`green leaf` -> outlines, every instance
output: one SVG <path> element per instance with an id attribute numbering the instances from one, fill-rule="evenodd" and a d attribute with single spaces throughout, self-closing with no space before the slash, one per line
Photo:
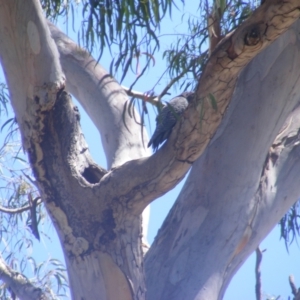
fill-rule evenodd
<path id="1" fill-rule="evenodd" d="M 2 132 L 5 126 L 14 121 L 15 118 L 11 118 L 7 120 L 2 126 L 0 131 Z"/>
<path id="2" fill-rule="evenodd" d="M 12 158 L 16 160 L 20 160 L 22 162 L 26 163 L 28 162 L 24 159 L 17 156 L 13 156 Z"/>
<path id="3" fill-rule="evenodd" d="M 211 104 L 214 110 L 217 111 L 218 110 L 217 103 L 217 102 L 213 94 L 209 93 L 208 97 L 209 97 Z"/>

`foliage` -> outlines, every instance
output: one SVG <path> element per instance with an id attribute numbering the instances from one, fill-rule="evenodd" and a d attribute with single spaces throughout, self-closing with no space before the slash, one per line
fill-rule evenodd
<path id="1" fill-rule="evenodd" d="M 42 6 L 45 11 L 47 17 L 54 19 L 61 15 L 67 16 L 70 10 L 73 22 L 74 22 L 74 8 L 81 7 L 83 19 L 81 30 L 78 37 L 78 41 L 91 51 L 97 46 L 99 47 L 99 59 L 100 59 L 106 46 L 111 52 L 114 46 L 118 49 L 118 55 L 113 64 L 116 71 L 121 65 L 123 72 L 122 81 L 131 66 L 134 58 L 138 59 L 143 54 L 148 55 L 147 63 L 145 69 L 150 65 L 151 57 L 159 47 L 159 41 L 156 34 L 160 27 L 160 23 L 167 14 L 172 15 L 172 8 L 177 5 L 171 0 L 153 0 L 149 1 L 131 0 L 110 0 L 106 1 L 100 0 L 83 0 L 79 7 L 79 1 L 41 0 Z M 140 50 L 143 46 L 144 51 Z"/>
<path id="2" fill-rule="evenodd" d="M 167 94 L 170 89 L 174 87 L 180 91 L 195 90 L 199 78 L 208 59 L 208 37 L 207 16 L 216 8 L 210 7 L 206 1 L 200 1 L 199 7 L 196 15 L 189 13 L 183 13 L 181 21 L 187 23 L 188 30 L 182 33 L 178 32 L 175 34 L 174 41 L 170 44 L 168 48 L 163 51 L 162 57 L 166 64 L 166 68 L 157 81 L 145 94 L 145 98 L 154 95 L 156 87 L 160 85 L 165 75 L 170 79 L 168 84 L 161 91 L 158 96 L 158 100 L 160 101 L 163 96 Z M 219 20 L 222 26 L 222 37 L 236 28 L 252 11 L 255 7 L 255 2 L 250 0 L 247 2 L 239 0 L 235 0 L 230 2 L 223 1 L 223 10 Z M 124 106 L 124 114 L 126 110 L 129 115 L 135 117 L 133 109 L 137 107 L 141 117 L 141 133 L 144 125 L 145 115 L 149 113 L 145 103 L 140 104 L 138 100 L 134 97 L 130 100 L 128 105 Z M 131 85 L 130 89 L 134 87 L 139 78 L 143 75 L 149 64 L 150 59 L 154 59 L 154 51 L 149 57 L 143 69 Z M 163 40 L 167 36 L 174 35 L 172 32 L 160 35 L 157 35 L 157 41 Z M 128 68 L 123 69 L 122 80 L 129 69 Z M 162 103 L 158 102 L 157 105 L 158 113 L 162 106 Z M 132 57 L 127 61 L 133 62 Z M 213 4 L 217 7 L 217 1 Z M 139 62 L 139 56 L 135 57 Z M 113 73 L 112 66 L 111 73 Z"/>
<path id="3" fill-rule="evenodd" d="M 152 92 L 167 72 L 172 82 L 159 94 L 163 96 L 173 84 L 180 82 L 179 90 L 194 89 L 196 80 L 201 74 L 204 65 L 208 58 L 207 45 L 208 30 L 207 25 L 207 17 L 214 9 L 223 10 L 219 15 L 223 36 L 237 27 L 251 12 L 259 4 L 254 0 L 214 1 L 212 6 L 206 1 L 200 1 L 198 10 L 196 15 L 185 12 L 184 1 L 164 0 L 150 0 L 146 1 L 134 0 L 110 0 L 106 1 L 100 0 L 69 0 L 65 1 L 59 0 L 40 0 L 47 17 L 56 20 L 58 16 L 71 17 L 74 25 L 74 13 L 76 9 L 81 10 L 83 19 L 78 36 L 78 42 L 91 51 L 96 48 L 100 59 L 105 49 L 109 50 L 113 58 L 111 64 L 110 72 L 114 75 L 121 67 L 122 73 L 120 82 L 122 82 L 129 70 L 136 71 L 136 67 L 143 56 L 145 64 L 130 88 L 143 76 L 146 70 L 155 64 L 155 57 L 162 41 L 166 35 L 174 35 L 173 31 L 160 35 L 161 29 L 164 25 L 164 18 L 168 16 L 172 19 L 172 11 L 175 9 L 183 12 L 182 21 L 188 23 L 188 32 L 175 33 L 175 42 L 170 44 L 169 48 L 163 51 L 162 56 L 166 63 L 166 69 L 158 81 L 151 89 Z"/>
<path id="4" fill-rule="evenodd" d="M 7 106 L 9 102 L 9 94 L 8 89 L 5 83 L 0 83 L 0 119 L 2 115 L 3 117 L 3 113 L 6 113 L 6 117 L 8 113 Z M 2 126 L 4 126 L 3 124 Z"/>
<path id="5" fill-rule="evenodd" d="M 292 242 L 296 240 L 297 242 L 297 236 L 299 236 L 300 234 L 300 224 L 299 226 L 300 219 L 299 208 L 300 210 L 300 205 L 299 201 L 297 201 L 280 221 L 279 223 L 281 231 L 281 238 L 283 238 L 284 239 L 287 250 L 289 246 Z"/>

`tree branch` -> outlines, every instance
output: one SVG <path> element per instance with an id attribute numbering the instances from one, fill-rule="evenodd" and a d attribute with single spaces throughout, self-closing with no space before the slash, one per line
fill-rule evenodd
<path id="1" fill-rule="evenodd" d="M 128 96 L 137 98 L 156 106 L 158 106 L 159 101 L 157 96 L 154 96 L 148 95 L 144 93 L 139 92 L 134 90 L 132 90 L 124 86 L 122 86 L 122 87 L 127 94 Z"/>
<path id="2" fill-rule="evenodd" d="M 246 22 L 241 25 L 235 32 L 223 39 L 212 54 L 205 69 L 202 74 L 197 91 L 197 99 L 196 103 L 191 104 L 173 131 L 171 136 L 165 145 L 154 155 L 147 159 L 129 161 L 125 164 L 110 171 L 103 177 L 97 188 L 106 199 L 113 199 L 117 197 L 130 198 L 131 205 L 138 215 L 154 199 L 174 187 L 183 177 L 194 161 L 202 154 L 218 127 L 229 104 L 239 72 L 244 68 L 246 64 L 291 25 L 299 16 L 299 4 L 297 0 L 286 2 L 270 0 L 257 9 Z M 97 73 L 92 59 L 84 54 L 79 57 L 85 62 L 85 66 L 92 65 L 92 71 Z M 217 111 L 211 103 L 209 95 L 213 95 L 216 100 Z M 57 45 L 63 45 L 62 38 L 57 38 Z M 50 25 L 53 36 L 55 29 Z M 61 51 L 61 56 L 68 56 Z M 74 45 L 74 51 L 79 49 Z M 99 78 L 104 78 L 103 72 Z M 72 75 L 80 72 L 73 71 Z M 198 119 L 201 114 L 201 120 Z"/>
<path id="3" fill-rule="evenodd" d="M 298 290 L 294 281 L 294 278 L 291 274 L 289 277 L 289 282 L 292 292 L 293 295 L 296 296 L 298 292 Z"/>
<path id="4" fill-rule="evenodd" d="M 16 208 L 9 208 L 1 206 L 0 207 L 0 212 L 11 214 L 16 214 L 21 213 L 23 212 L 31 209 L 31 205 L 27 205 L 22 207 Z M 42 202 L 42 201 L 39 196 L 38 198 L 36 198 L 33 200 L 37 202 L 36 203 L 37 206 L 41 204 Z M 38 199 L 39 197 L 39 201 Z"/>
<path id="5" fill-rule="evenodd" d="M 289 283 L 292 290 L 292 294 L 294 295 L 294 299 L 292 300 L 300 300 L 300 289 L 297 288 L 295 283 L 293 275 L 290 275 L 289 278 Z"/>
<path id="6" fill-rule="evenodd" d="M 33 0 L 28 2 L 25 10 L 22 2 L 15 0 L 9 2 L 9 4 L 1 0 L 1 23 L 10 25 L 12 21 L 17 25 L 12 27 L 6 26 L 8 30 L 2 30 L 0 34 L 4 38 L 0 40 L 1 54 L 1 62 L 3 67 L 6 71 L 5 74 L 9 90 L 14 92 L 11 98 L 17 120 L 23 140 L 23 145 L 26 150 L 29 146 L 30 142 L 27 137 L 29 135 L 38 139 L 36 132 L 33 132 L 30 126 L 31 120 L 27 120 L 26 111 L 26 102 L 19 100 L 27 97 L 33 101 L 30 109 L 44 111 L 54 106 L 56 98 L 56 94 L 64 85 L 64 77 L 61 71 L 57 49 L 51 37 L 44 18 L 41 17 L 43 13 L 40 7 L 39 1 Z M 24 82 L 27 87 L 31 87 L 25 93 L 20 86 L 20 82 Z M 24 42 L 22 49 L 14 44 L 16 38 L 20 43 Z M 12 19 L 20 15 L 18 20 Z M 14 76 L 9 76 L 10 73 L 14 73 Z M 25 68 L 24 64 L 25 60 L 27 64 Z M 42 127 L 38 129 L 42 132 Z M 20 67 L 15 68 L 16 64 Z"/>
<path id="7" fill-rule="evenodd" d="M 256 300 L 260 300 L 262 299 L 261 286 L 261 266 L 262 256 L 262 252 L 259 247 L 257 247 L 256 252 L 256 258 L 255 273 L 256 283 L 255 288 Z"/>
<path id="8" fill-rule="evenodd" d="M 218 127 L 229 104 L 239 72 L 248 64 L 250 60 L 266 47 L 292 24 L 300 16 L 298 0 L 288 2 L 268 1 L 254 12 L 249 19 L 234 32 L 222 41 L 212 54 L 200 79 L 197 91 L 197 103 L 191 104 L 178 124 L 167 142 L 158 152 L 146 161 L 131 161 L 107 174 L 103 179 L 108 180 L 112 176 L 122 182 L 120 189 L 116 190 L 116 194 L 122 194 L 126 198 L 130 194 L 131 202 L 139 202 L 143 200 L 143 204 L 135 204 L 139 211 L 157 197 L 174 187 L 183 177 L 193 162 L 202 154 Z M 217 111 L 209 99 L 211 93 L 217 101 Z M 138 193 L 143 185 L 143 193 Z M 201 119 L 199 123 L 199 115 L 201 115 Z M 147 181 L 147 187 L 143 184 Z"/>
<path id="9" fill-rule="evenodd" d="M 219 2 L 214 2 L 214 4 L 211 13 L 209 13 L 208 8 L 207 6 L 208 21 L 207 19 L 208 26 L 209 40 L 209 55 L 211 55 L 211 54 L 218 44 L 222 38 L 221 31 L 221 27 L 220 23 L 222 18 L 223 12 L 221 8 L 217 7 L 217 3 L 221 3 Z"/>
<path id="10" fill-rule="evenodd" d="M 88 52 L 81 48 L 51 23 L 48 20 L 48 25 L 52 36 L 55 41 L 60 54 L 60 59 L 62 66 L 67 78 L 67 88 L 79 101 L 97 128 L 101 135 L 102 143 L 107 158 L 108 168 L 120 165 L 130 160 L 148 156 L 152 153 L 149 148 L 144 149 L 142 138 L 140 125 L 132 118 L 127 114 L 124 115 L 125 120 L 123 120 L 123 114 L 124 106 L 128 98 L 124 90 L 107 71 L 102 68 L 93 57 L 88 54 Z M 148 138 L 145 128 L 143 128 L 144 143 L 147 144 Z M 134 112 L 138 122 L 140 122 L 139 114 Z"/>
<path id="11" fill-rule="evenodd" d="M 24 275 L 17 272 L 12 269 L 6 264 L 1 255 L 0 256 L 0 280 L 6 283 L 7 287 L 9 287 L 19 299 L 24 300 L 45 300 L 50 299 L 40 288 L 36 288 Z"/>
<path id="12" fill-rule="evenodd" d="M 298 107 L 300 95 L 300 41 L 298 35 L 300 23 L 298 23 L 254 59 L 241 74 L 230 104 L 224 116 L 224 120 L 204 153 L 194 164 L 180 195 L 174 205 L 146 256 L 145 267 L 148 295 L 148 299 L 170 299 L 174 300 L 185 299 L 221 299 L 232 277 L 240 266 L 278 222 L 294 202 L 298 199 L 300 194 L 298 181 L 300 166 L 297 139 L 293 141 L 292 136 L 296 137 L 300 124 Z M 266 156 L 279 131 L 283 133 L 291 143 L 280 156 L 284 161 L 267 171 L 268 177 L 262 180 L 262 166 L 266 167 Z M 268 189 L 260 190 L 260 182 L 267 183 Z M 293 117 L 290 127 L 284 123 L 290 123 L 291 113 Z M 278 144 L 278 150 L 284 146 Z M 199 290 L 194 289 L 197 285 Z"/>

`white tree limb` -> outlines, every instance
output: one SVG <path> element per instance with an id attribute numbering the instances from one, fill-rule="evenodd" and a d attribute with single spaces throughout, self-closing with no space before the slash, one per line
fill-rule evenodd
<path id="1" fill-rule="evenodd" d="M 48 22 L 52 36 L 56 43 L 60 54 L 60 58 L 62 66 L 67 78 L 67 89 L 77 98 L 84 108 L 101 134 L 102 142 L 107 160 L 108 168 L 115 167 L 128 161 L 150 155 L 151 151 L 146 146 L 148 142 L 148 137 L 145 129 L 140 127 L 140 125 L 132 118 L 127 113 L 123 114 L 125 102 L 128 101 L 128 97 L 123 89 L 108 72 L 89 55 L 86 50 L 81 48 L 52 24 Z M 137 121 L 140 122 L 139 114 L 136 112 Z M 143 130 L 143 135 L 144 143 L 142 140 L 141 130 Z M 124 115 L 125 121 L 123 120 Z"/>
<path id="2" fill-rule="evenodd" d="M 0 1 L 1 26 L 0 48 L 1 62 L 4 69 L 13 107 L 23 140 L 23 146 L 27 149 L 31 144 L 30 138 L 37 139 L 36 133 L 32 129 L 33 124 L 29 116 L 36 113 L 36 109 L 43 111 L 53 107 L 56 99 L 57 91 L 64 87 L 64 76 L 60 67 L 59 56 L 55 44 L 51 38 L 50 33 L 42 12 L 39 1 L 31 1 L 25 2 L 13 0 L 8 3 L 5 1 Z M 24 47 L 15 47 L 20 43 Z M 8 26 L 13 22 L 14 26 Z M 40 123 L 33 126 L 40 126 Z M 29 106 L 27 101 L 31 101 Z"/>
<path id="3" fill-rule="evenodd" d="M 24 275 L 19 273 L 15 271 L 6 264 L 1 255 L 0 256 L 0 280 L 6 283 L 7 287 L 9 287 L 18 298 L 22 300 L 45 300 L 50 299 L 41 289 L 34 286 Z"/>

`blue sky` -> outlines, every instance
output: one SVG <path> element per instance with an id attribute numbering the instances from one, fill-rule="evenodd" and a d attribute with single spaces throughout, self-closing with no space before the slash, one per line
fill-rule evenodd
<path id="1" fill-rule="evenodd" d="M 298 245 L 295 241 L 289 249 L 289 254 L 287 251 L 283 240 L 279 240 L 280 233 L 277 225 L 267 238 L 261 243 L 261 249 L 266 249 L 263 255 L 262 268 L 262 280 L 264 299 L 272 299 L 271 296 L 281 296 L 281 299 L 287 300 L 291 294 L 288 282 L 288 275 L 294 274 L 296 282 L 300 285 L 300 253 Z M 250 300 L 255 299 L 255 280 L 254 276 L 255 258 L 253 254 L 238 272 L 231 283 L 224 297 L 225 300 Z M 151 204 L 151 210 L 148 239 L 151 244 L 160 226 L 175 200 L 184 183 L 182 181 L 177 187 Z M 89 146 L 92 156 L 99 165 L 106 167 L 106 161 L 102 150 L 100 137 L 98 132 L 80 106 L 81 119 L 81 123 L 85 137 Z M 33 255 L 38 257 L 39 261 L 50 257 L 63 259 L 62 253 L 54 230 L 50 228 L 47 224 L 44 229 L 47 230 L 52 239 L 51 243 L 48 239 L 43 238 L 39 245 L 36 241 Z M 191 1 L 186 1 L 186 9 L 187 14 L 184 18 L 182 11 L 173 10 L 172 19 L 165 20 L 162 26 L 164 33 L 168 33 L 172 34 L 186 31 L 186 19 L 189 13 L 197 14 L 197 5 Z M 143 92 L 150 90 L 154 84 L 166 68 L 166 64 L 161 59 L 161 54 L 157 54 L 155 58 L 155 66 L 151 68 L 137 84 L 134 89 Z M 110 65 L 111 57 L 106 53 L 99 62 L 108 70 Z M 162 41 L 160 50 L 164 50 L 170 43 L 175 36 L 166 36 Z M 169 77 L 165 76 L 160 85 L 156 87 L 156 92 L 159 93 L 169 81 Z M 123 84 L 129 86 L 134 79 L 136 75 L 131 73 L 125 79 Z M 153 132 L 155 126 L 154 121 L 155 115 L 153 110 L 149 107 L 150 117 L 152 124 L 151 128 Z M 77 39 L 77 33 L 73 31 L 69 25 L 67 34 L 76 41 Z M 80 24 L 80 19 L 81 13 L 79 10 L 75 22 L 77 29 Z M 67 26 L 60 22 L 60 28 L 65 31 Z M 172 95 L 175 95 L 181 91 L 172 90 Z M 3 81 L 3 74 L 0 74 L 0 81 Z M 97 59 L 96 50 L 94 54 Z"/>

